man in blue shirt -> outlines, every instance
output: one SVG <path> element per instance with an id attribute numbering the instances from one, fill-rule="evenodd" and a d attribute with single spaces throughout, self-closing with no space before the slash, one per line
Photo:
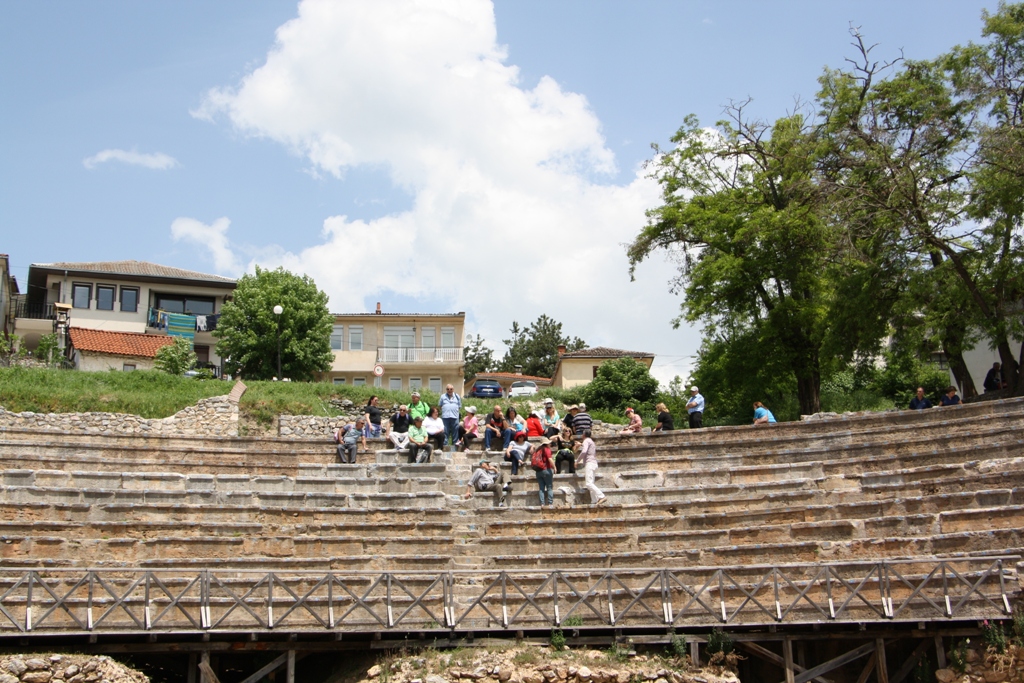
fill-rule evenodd
<path id="1" fill-rule="evenodd" d="M 916 395 L 910 402 L 909 409 L 914 410 L 919 410 L 931 408 L 933 404 L 925 397 L 925 393 L 923 387 L 917 387 Z"/>
<path id="2" fill-rule="evenodd" d="M 445 428 L 446 444 L 453 447 L 458 439 L 458 427 L 461 415 L 461 397 L 454 393 L 454 388 L 452 384 L 447 384 L 446 391 L 440 398 L 438 404 L 441 418 Z"/>
<path id="3" fill-rule="evenodd" d="M 704 409 L 705 401 L 697 386 L 691 386 L 691 399 L 686 405 L 689 422 L 689 428 L 693 429 L 702 428 L 702 417 Z"/>

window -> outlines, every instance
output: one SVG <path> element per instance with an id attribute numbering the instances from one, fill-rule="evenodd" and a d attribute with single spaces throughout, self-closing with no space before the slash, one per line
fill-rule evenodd
<path id="1" fill-rule="evenodd" d="M 343 350 L 343 333 L 344 327 L 341 325 L 335 325 L 332 329 L 332 333 L 330 338 L 331 350 Z"/>
<path id="2" fill-rule="evenodd" d="M 363 351 L 363 326 L 350 326 L 349 331 L 349 351 Z M 365 379 L 363 383 L 365 384 Z"/>
<path id="3" fill-rule="evenodd" d="M 596 365 L 594 366 L 593 367 L 593 378 L 596 378 L 598 374 L 598 367 L 600 367 Z"/>
<path id="4" fill-rule="evenodd" d="M 138 311 L 139 293 L 139 289 L 130 287 L 121 287 L 121 299 L 120 310 L 123 312 L 129 312 L 134 313 Z"/>
<path id="5" fill-rule="evenodd" d="M 385 348 L 411 348 L 415 346 L 414 339 L 414 331 L 412 327 L 384 327 L 383 331 Z"/>
<path id="6" fill-rule="evenodd" d="M 124 372 L 131 372 L 136 370 L 136 364 L 133 364 L 125 363 L 122 368 Z"/>
<path id="7" fill-rule="evenodd" d="M 156 308 L 172 313 L 195 315 L 209 315 L 214 314 L 214 298 L 175 294 L 155 294 Z"/>
<path id="8" fill-rule="evenodd" d="M 90 308 L 91 295 L 92 289 L 91 285 L 87 284 L 76 284 L 72 284 L 72 306 L 75 308 L 86 309 Z"/>
<path id="9" fill-rule="evenodd" d="M 437 377 L 433 377 L 429 379 L 429 390 L 434 393 L 439 394 L 442 392 L 442 382 L 441 378 Z"/>
<path id="10" fill-rule="evenodd" d="M 389 389 L 397 391 L 402 389 L 402 377 L 389 377 Z"/>
<path id="11" fill-rule="evenodd" d="M 455 330 L 451 327 L 441 327 L 441 346 L 447 348 L 451 348 L 456 346 L 455 339 Z"/>
<path id="12" fill-rule="evenodd" d="M 209 345 L 194 345 L 193 349 L 196 355 L 197 362 L 202 363 L 210 363 Z"/>
<path id="13" fill-rule="evenodd" d="M 333 384 L 338 385 L 342 385 L 346 384 L 346 378 L 342 377 L 337 377 L 333 378 Z"/>
<path id="14" fill-rule="evenodd" d="M 365 386 L 365 377 L 355 377 L 357 378 L 353 378 L 353 386 Z"/>
<path id="15" fill-rule="evenodd" d="M 432 327 L 426 327 L 421 330 L 422 348 L 432 349 L 436 347 L 436 328 Z"/>
<path id="16" fill-rule="evenodd" d="M 417 390 L 422 388 L 422 378 L 418 377 L 410 377 L 408 381 L 409 383 L 409 390 L 412 391 Z"/>
<path id="17" fill-rule="evenodd" d="M 97 310 L 106 310 L 113 311 L 114 307 L 116 290 L 115 286 L 97 285 L 96 290 L 96 306 Z"/>

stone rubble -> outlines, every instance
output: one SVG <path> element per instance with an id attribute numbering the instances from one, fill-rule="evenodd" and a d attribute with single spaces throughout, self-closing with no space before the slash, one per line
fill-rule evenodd
<path id="1" fill-rule="evenodd" d="M 11 655 L 0 658 L 0 683 L 149 683 L 149 677 L 106 656 L 71 655 L 55 654 L 33 654 L 31 655 Z"/>
<path id="2" fill-rule="evenodd" d="M 359 683 L 626 683 L 642 681 L 657 683 L 739 683 L 738 676 L 726 667 L 716 666 L 697 668 L 689 665 L 689 660 L 667 659 L 655 656 L 616 656 L 615 651 L 583 650 L 565 650 L 558 652 L 546 646 L 521 645 L 506 649 L 446 650 L 431 650 L 402 657 L 386 657 L 366 671 Z"/>
<path id="3" fill-rule="evenodd" d="M 980 645 L 966 648 L 965 669 L 962 674 L 953 668 L 941 669 L 935 672 L 935 678 L 938 683 L 1024 683 L 1024 647 L 1011 643 L 1007 645 L 1005 654 L 1001 655 L 990 649 L 985 649 Z M 951 651 L 946 654 L 947 662 L 952 662 L 954 653 Z"/>

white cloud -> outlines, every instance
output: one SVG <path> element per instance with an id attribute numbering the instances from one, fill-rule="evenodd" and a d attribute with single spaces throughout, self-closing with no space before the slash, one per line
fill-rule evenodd
<path id="1" fill-rule="evenodd" d="M 680 302 L 666 291 L 672 266 L 657 260 L 642 265 L 637 283 L 629 283 L 624 247 L 645 223 L 644 210 L 658 202 L 658 186 L 640 173 L 627 185 L 607 184 L 616 162 L 604 139 L 598 119 L 583 95 L 564 91 L 553 78 L 543 77 L 532 90 L 520 85 L 518 68 L 505 63 L 505 49 L 497 44 L 493 6 L 486 0 L 391 0 L 378 2 L 307 0 L 300 4 L 298 17 L 281 26 L 265 62 L 232 87 L 213 89 L 193 115 L 213 121 L 225 116 L 238 131 L 284 145 L 318 172 L 342 179 L 347 168 L 365 165 L 387 168 L 393 182 L 415 197 L 410 210 L 367 221 L 332 215 L 323 222 L 323 243 L 295 253 L 284 246 L 265 250 L 259 262 L 310 274 L 330 296 L 332 311 L 363 311 L 364 302 L 383 292 L 450 302 L 453 310 L 467 310 L 492 344 L 504 337 L 513 319 L 528 324 L 543 312 L 564 323 L 564 331 L 598 345 L 676 355 L 695 352 L 694 332 L 670 330 Z"/>
<path id="2" fill-rule="evenodd" d="M 83 165 L 88 169 L 92 170 L 102 163 L 113 161 L 139 166 L 154 170 L 167 170 L 178 166 L 179 162 L 171 156 L 161 153 L 140 153 L 134 150 L 130 151 L 119 149 L 106 149 L 90 157 L 83 159 Z"/>
<path id="3" fill-rule="evenodd" d="M 232 250 L 226 233 L 230 225 L 230 220 L 226 217 L 221 217 L 208 226 L 197 219 L 186 217 L 179 217 L 172 222 L 171 229 L 172 238 L 176 241 L 186 241 L 194 244 L 212 257 L 215 270 L 219 273 L 233 276 L 240 274 L 244 268 Z"/>

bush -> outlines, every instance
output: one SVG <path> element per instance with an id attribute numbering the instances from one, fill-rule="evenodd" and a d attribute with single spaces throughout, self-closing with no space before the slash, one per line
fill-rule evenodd
<path id="1" fill-rule="evenodd" d="M 648 413 L 652 412 L 658 390 L 658 381 L 650 375 L 647 365 L 627 357 L 606 362 L 599 366 L 594 380 L 580 389 L 581 396 L 590 411 L 601 410 L 619 413 L 628 405 Z"/>
<path id="2" fill-rule="evenodd" d="M 51 333 L 41 336 L 37 347 L 35 351 L 35 357 L 39 360 L 51 364 L 60 360 L 59 345 L 57 334 Z"/>
<path id="3" fill-rule="evenodd" d="M 172 375 L 180 376 L 193 367 L 196 361 L 197 357 L 192 348 L 192 342 L 183 337 L 175 337 L 173 344 L 161 348 L 157 351 L 154 364 L 157 369 Z"/>

